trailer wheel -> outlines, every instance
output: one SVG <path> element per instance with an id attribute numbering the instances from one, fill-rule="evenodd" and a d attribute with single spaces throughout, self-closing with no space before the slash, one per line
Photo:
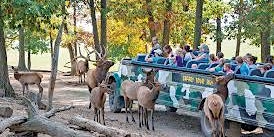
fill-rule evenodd
<path id="1" fill-rule="evenodd" d="M 258 127 L 256 126 L 250 125 L 243 123 L 241 124 L 241 128 L 247 131 L 252 131 L 256 129 Z"/>
<path id="2" fill-rule="evenodd" d="M 212 134 L 212 130 L 208 119 L 203 111 L 202 111 L 200 116 L 200 120 L 201 128 L 202 131 L 205 136 L 206 137 L 211 137 Z"/>
<path id="3" fill-rule="evenodd" d="M 177 108 L 168 106 L 165 106 L 167 112 L 176 112 L 177 110 Z"/>

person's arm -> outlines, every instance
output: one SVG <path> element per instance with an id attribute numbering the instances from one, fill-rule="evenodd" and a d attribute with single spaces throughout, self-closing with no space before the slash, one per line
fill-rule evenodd
<path id="1" fill-rule="evenodd" d="M 194 59 L 192 59 L 196 61 L 201 60 L 205 58 L 205 54 L 201 54 L 203 55 L 198 56 Z"/>

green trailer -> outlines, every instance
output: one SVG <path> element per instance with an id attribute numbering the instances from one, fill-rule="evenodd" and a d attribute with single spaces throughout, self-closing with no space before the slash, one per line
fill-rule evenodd
<path id="1" fill-rule="evenodd" d="M 153 68 L 156 72 L 155 78 L 163 85 L 156 104 L 165 105 L 168 111 L 175 111 L 178 109 L 184 109 L 182 110 L 200 113 L 197 108 L 201 100 L 216 91 L 216 89 L 213 80 L 212 74 L 219 76 L 224 74 L 218 73 L 210 73 L 204 70 L 195 69 L 195 70 L 189 68 L 168 66 L 163 64 L 149 63 L 128 59 L 123 59 L 118 72 L 114 72 L 113 75 L 115 77 L 117 86 L 115 93 L 110 96 L 110 107 L 113 112 L 120 112 L 124 105 L 123 98 L 120 94 L 120 85 L 123 80 L 129 79 L 135 81 L 139 81 L 144 79 L 145 75 L 142 71 L 142 68 Z M 244 76 L 236 74 L 234 79 L 228 83 L 229 96 L 225 104 L 225 120 L 240 123 L 249 129 L 253 129 L 250 127 L 263 127 L 265 135 L 274 136 L 274 79 L 259 77 Z M 202 130 L 206 134 L 212 131 L 205 131 L 211 128 L 207 128 L 208 124 L 202 114 L 201 121 Z"/>

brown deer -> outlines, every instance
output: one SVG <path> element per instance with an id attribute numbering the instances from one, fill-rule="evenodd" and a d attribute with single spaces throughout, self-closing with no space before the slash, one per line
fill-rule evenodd
<path id="1" fill-rule="evenodd" d="M 143 118 L 145 123 L 145 124 L 148 130 L 149 130 L 148 117 L 148 109 L 152 110 L 151 111 L 151 114 L 152 130 L 154 130 L 154 119 L 153 115 L 154 111 L 155 103 L 158 98 L 161 87 L 161 84 L 157 82 L 152 83 L 154 84 L 150 84 L 153 86 L 152 89 L 150 89 L 146 86 L 143 86 L 139 87 L 137 92 L 138 106 L 139 110 L 138 108 L 139 123 L 139 127 L 141 127 L 141 118 L 143 122 Z M 142 119 L 140 116 L 141 114 L 143 117 Z"/>
<path id="2" fill-rule="evenodd" d="M 106 93 L 110 93 L 114 90 L 111 90 L 111 86 L 110 88 L 108 84 L 106 84 L 108 83 L 104 81 L 97 87 L 93 88 L 91 93 L 90 96 L 90 103 L 89 107 L 90 109 L 92 105 L 93 106 L 95 115 L 94 116 L 94 121 L 96 121 L 100 123 L 101 123 L 101 119 L 100 117 L 102 116 L 103 123 L 105 126 L 104 110 L 104 106 L 106 99 Z"/>
<path id="3" fill-rule="evenodd" d="M 215 77 L 215 83 L 217 88 L 217 92 L 210 95 L 206 98 L 203 99 L 200 104 L 198 109 L 204 111 L 205 115 L 208 119 L 212 129 L 212 136 L 215 137 L 225 137 L 224 132 L 224 106 L 225 102 L 228 96 L 228 90 L 227 85 L 230 80 L 234 78 L 235 75 L 233 74 L 229 74 L 225 76 Z"/>
<path id="4" fill-rule="evenodd" d="M 39 93 L 41 93 L 41 97 L 42 97 L 43 89 L 41 85 L 41 83 L 43 76 L 42 74 L 35 72 L 18 72 L 18 68 L 15 68 L 14 66 L 10 67 L 14 70 L 14 78 L 20 82 L 22 86 L 23 90 L 23 94 L 24 96 L 25 88 L 26 88 L 28 92 L 29 90 L 28 85 L 31 84 L 35 84 L 37 85 L 39 89 Z"/>
<path id="5" fill-rule="evenodd" d="M 90 54 L 93 52 L 88 53 L 87 56 L 88 57 L 86 57 L 82 55 L 80 47 L 79 48 L 79 53 L 81 55 L 73 59 L 82 58 L 85 60 L 78 60 L 76 63 L 76 74 L 79 75 L 79 83 L 83 83 L 84 82 L 85 84 L 85 72 L 86 74 L 89 68 L 89 61 L 91 61 L 90 58 Z"/>
<path id="6" fill-rule="evenodd" d="M 135 120 L 133 116 L 132 109 L 133 101 L 136 100 L 137 100 L 137 92 L 138 88 L 142 86 L 146 86 L 150 89 L 154 88 L 153 87 L 152 83 L 154 83 L 155 79 L 155 73 L 153 69 L 142 69 L 142 71 L 146 74 L 146 78 L 144 82 L 135 82 L 131 80 L 124 80 L 121 84 L 121 94 L 123 95 L 125 103 L 126 119 L 127 122 L 129 122 L 128 119 L 128 113 L 127 109 L 129 108 L 130 114 L 131 112 L 132 122 L 135 122 Z"/>
<path id="7" fill-rule="evenodd" d="M 96 67 L 93 69 L 89 69 L 87 73 L 87 77 L 86 82 L 88 86 L 90 94 L 92 90 L 92 89 L 98 86 L 102 81 L 106 79 L 107 73 L 110 70 L 108 69 L 114 65 L 114 62 L 110 60 L 107 60 L 107 53 L 106 49 L 102 50 L 102 46 L 100 46 L 101 52 L 103 51 L 105 51 L 105 54 L 103 55 L 100 53 L 94 48 L 94 51 L 88 53 L 90 53 L 95 52 L 98 57 L 98 60 L 94 61 L 96 62 L 95 65 Z"/>

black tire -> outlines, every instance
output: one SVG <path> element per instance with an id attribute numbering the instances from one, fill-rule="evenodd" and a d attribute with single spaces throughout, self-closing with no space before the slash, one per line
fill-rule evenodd
<path id="1" fill-rule="evenodd" d="M 201 113 L 200 119 L 201 129 L 203 133 L 205 136 L 206 137 L 211 137 L 212 133 L 212 130 L 208 119 L 203 111 Z"/>
<path id="2" fill-rule="evenodd" d="M 274 130 L 270 130 L 265 128 L 263 128 L 263 136 L 261 137 L 274 137 Z"/>
<path id="3" fill-rule="evenodd" d="M 256 126 L 250 125 L 242 123 L 241 126 L 241 128 L 245 130 L 246 131 L 252 131 L 256 129 L 258 127 Z"/>
<path id="4" fill-rule="evenodd" d="M 120 113 L 122 108 L 121 108 L 119 104 L 120 104 L 121 98 L 120 96 L 116 97 L 114 94 L 110 94 L 109 97 L 109 104 L 111 112 L 116 113 Z"/>
<path id="5" fill-rule="evenodd" d="M 165 106 L 167 112 L 176 112 L 177 110 L 177 108 L 168 106 Z"/>

